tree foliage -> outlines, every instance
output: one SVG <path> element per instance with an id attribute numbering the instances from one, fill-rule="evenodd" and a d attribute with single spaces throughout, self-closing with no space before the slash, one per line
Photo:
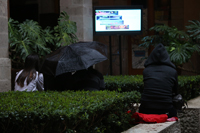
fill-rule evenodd
<path id="1" fill-rule="evenodd" d="M 47 27 L 43 29 L 39 24 L 38 22 L 31 20 L 25 20 L 24 22 L 20 23 L 14 19 L 10 18 L 8 22 L 9 40 L 10 47 L 9 49 L 10 53 L 10 57 L 12 61 L 12 63 L 23 63 L 26 57 L 30 54 L 35 53 L 42 57 L 46 56 L 48 54 L 57 49 L 62 45 L 68 45 L 77 41 L 78 40 L 76 34 L 75 34 L 77 31 L 75 22 L 69 20 L 69 15 L 65 12 L 61 12 L 61 13 L 58 19 L 58 25 L 52 28 L 53 27 Z"/>
<path id="2" fill-rule="evenodd" d="M 61 44 L 65 46 L 66 45 L 68 45 L 72 43 L 75 43 L 78 39 L 76 35 L 77 30 L 76 23 L 72 21 L 69 20 L 69 17 L 66 12 L 61 12 L 60 17 L 58 19 L 58 25 L 54 27 L 55 32 L 54 36 L 55 35 L 57 45 L 56 43 L 56 45 L 60 46 Z"/>
<path id="3" fill-rule="evenodd" d="M 176 27 L 171 27 L 164 25 L 155 25 L 155 26 L 150 28 L 149 30 L 151 30 L 155 31 L 155 34 L 151 36 L 147 36 L 143 38 L 142 39 L 143 43 L 139 45 L 147 48 L 151 45 L 155 46 L 160 43 L 162 43 L 166 48 L 169 54 L 171 60 L 174 64 L 178 66 L 184 63 L 188 62 L 194 52 L 199 52 L 200 45 L 199 44 L 196 40 L 200 38 L 200 23 L 197 21 L 189 21 L 193 23 L 185 27 L 188 29 L 186 32 L 178 30 Z"/>

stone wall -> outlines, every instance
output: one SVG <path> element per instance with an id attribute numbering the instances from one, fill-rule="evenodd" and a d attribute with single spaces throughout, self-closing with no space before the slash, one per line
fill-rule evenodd
<path id="1" fill-rule="evenodd" d="M 65 11 L 66 11 L 69 16 L 69 17 L 71 21 L 75 21 L 77 26 L 77 34 L 79 41 L 93 41 L 93 29 L 92 10 L 92 0 L 60 0 L 60 12 Z"/>
<path id="2" fill-rule="evenodd" d="M 5 0 L 0 0 L 0 43 L 1 41 L 0 48 L 0 58 L 7 58 L 8 56 L 8 21 L 7 12 L 8 14 L 7 9 L 7 1 Z"/>
<path id="3" fill-rule="evenodd" d="M 181 129 L 180 127 L 180 123 L 179 121 L 177 122 L 167 122 L 163 123 L 149 124 L 139 124 L 131 128 L 126 131 L 122 132 L 123 133 L 182 133 L 180 129 Z"/>
<path id="4" fill-rule="evenodd" d="M 155 133 L 200 133 L 200 108 L 188 108 L 184 110 L 183 111 L 178 113 L 179 122 L 167 122 L 163 123 L 149 124 L 139 124 L 131 128 L 126 131 L 122 132 L 123 133 L 144 133 L 148 132 Z"/>
<path id="5" fill-rule="evenodd" d="M 7 57 L 9 56 L 8 49 L 9 48 L 8 41 L 8 15 L 7 4 L 7 0 L 0 0 L 0 92 L 8 91 L 11 90 L 11 62 L 9 58 Z"/>

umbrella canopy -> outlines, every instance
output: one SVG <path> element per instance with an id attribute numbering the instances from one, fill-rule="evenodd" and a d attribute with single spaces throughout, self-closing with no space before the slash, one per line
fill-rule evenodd
<path id="1" fill-rule="evenodd" d="M 46 74 L 51 75 L 57 76 L 68 72 L 73 72 L 79 70 L 86 69 L 91 66 L 100 62 L 107 60 L 107 46 L 104 44 L 94 41 L 92 42 L 80 42 L 72 44 L 68 46 L 64 46 L 54 52 L 46 57 L 44 63 L 43 63 L 41 71 Z"/>

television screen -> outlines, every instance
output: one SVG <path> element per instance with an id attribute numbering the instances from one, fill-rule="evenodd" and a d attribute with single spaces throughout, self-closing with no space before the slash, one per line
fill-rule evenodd
<path id="1" fill-rule="evenodd" d="M 142 6 L 107 6 L 101 7 L 97 6 L 93 8 L 93 31 L 94 35 L 112 35 L 130 34 L 141 34 L 142 32 Z"/>

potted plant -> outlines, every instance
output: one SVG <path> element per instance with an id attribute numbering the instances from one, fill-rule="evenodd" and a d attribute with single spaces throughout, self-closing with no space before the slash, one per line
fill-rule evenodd
<path id="1" fill-rule="evenodd" d="M 12 64 L 12 72 L 11 79 L 13 83 L 16 71 L 18 71 L 23 68 L 23 64 L 26 57 L 30 54 L 34 53 L 38 54 L 41 59 L 52 52 L 53 51 L 57 49 L 63 45 L 68 45 L 77 41 L 78 40 L 76 34 L 75 34 L 77 30 L 75 22 L 69 20 L 69 17 L 66 12 L 61 12 L 59 17 L 58 20 L 58 25 L 52 28 L 51 27 L 47 27 L 44 29 L 40 26 L 38 22 L 31 20 L 27 20 L 22 23 L 20 23 L 14 19 L 10 18 L 8 22 L 9 40 L 10 47 L 9 48 L 10 53 L 9 56 L 11 60 Z"/>
<path id="2" fill-rule="evenodd" d="M 69 17 L 67 13 L 65 12 L 61 12 L 60 17 L 58 19 L 58 25 L 54 27 L 54 42 L 55 42 L 57 47 L 56 48 L 61 46 L 61 45 L 63 46 L 68 45 L 72 43 L 74 43 L 78 41 L 78 39 L 76 35 L 77 29 L 76 23 L 72 21 L 69 20 Z"/>
<path id="3" fill-rule="evenodd" d="M 26 56 L 32 53 L 36 53 L 41 57 L 45 56 L 46 55 L 60 47 L 62 43 L 62 45 L 68 45 L 77 41 L 76 31 L 77 31 L 75 22 L 69 20 L 69 17 L 66 12 L 61 12 L 60 16 L 58 19 L 58 25 L 53 28 L 53 31 L 50 27 L 46 27 L 44 30 L 38 23 L 38 22 L 31 20 L 27 20 L 22 23 L 20 23 L 10 18 L 8 22 L 9 38 L 9 42 L 10 46 L 9 51 L 10 49 L 10 58 L 14 64 L 17 63 L 21 63 L 25 60 Z"/>
<path id="4" fill-rule="evenodd" d="M 191 24 L 187 26 L 186 25 L 187 30 L 186 32 L 178 30 L 176 27 L 171 27 L 164 25 L 155 25 L 155 26 L 150 28 L 149 30 L 151 30 L 155 31 L 155 35 L 147 36 L 145 36 L 142 40 L 143 43 L 138 46 L 140 46 L 148 48 L 151 45 L 155 46 L 156 45 L 159 43 L 162 43 L 166 48 L 169 54 L 171 60 L 178 68 L 185 69 L 183 68 L 182 68 L 182 64 L 188 62 L 194 52 L 200 52 L 200 46 L 198 42 L 198 40 L 200 37 L 199 32 L 200 34 L 200 23 L 197 21 L 188 21 L 192 23 Z"/>

